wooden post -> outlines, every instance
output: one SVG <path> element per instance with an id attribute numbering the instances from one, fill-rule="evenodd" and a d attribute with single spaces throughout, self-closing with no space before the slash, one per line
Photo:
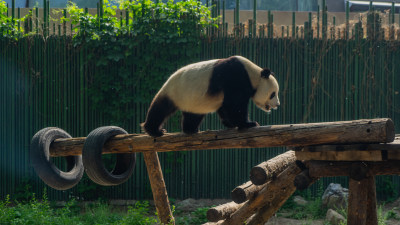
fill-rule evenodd
<path id="1" fill-rule="evenodd" d="M 147 152 L 143 154 L 146 165 L 149 177 L 153 195 L 155 205 L 160 219 L 163 224 L 175 224 L 168 198 L 166 187 L 163 176 L 162 171 L 157 152 Z"/>
<path id="2" fill-rule="evenodd" d="M 349 192 L 348 207 L 347 224 L 350 225 L 366 225 L 367 211 L 367 198 L 368 200 L 367 193 L 368 188 L 367 186 L 369 183 L 367 178 L 360 181 L 357 181 L 353 179 L 349 178 Z"/>
<path id="3" fill-rule="evenodd" d="M 367 181 L 368 183 L 366 187 L 367 189 L 367 212 L 366 225 L 377 225 L 378 223 L 377 216 L 376 197 L 376 193 L 375 176 L 371 174 L 371 176 L 367 178 Z"/>

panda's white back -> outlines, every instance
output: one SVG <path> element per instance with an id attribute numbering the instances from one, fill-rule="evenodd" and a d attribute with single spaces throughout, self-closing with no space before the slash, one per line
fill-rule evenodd
<path id="1" fill-rule="evenodd" d="M 218 60 L 208 60 L 210 61 L 205 61 L 188 65 L 180 69 L 173 74 L 171 76 L 166 82 L 160 90 L 158 94 L 160 96 L 168 96 L 181 111 L 199 114 L 205 114 L 214 112 L 220 108 L 222 104 L 224 95 L 223 93 L 213 96 L 208 95 L 207 92 L 210 82 L 210 78 L 212 74 L 214 67 Z"/>

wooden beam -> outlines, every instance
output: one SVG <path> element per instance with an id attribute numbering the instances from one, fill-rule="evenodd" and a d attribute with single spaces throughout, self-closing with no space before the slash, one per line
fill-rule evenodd
<path id="1" fill-rule="evenodd" d="M 158 215 L 160 219 L 163 224 L 175 224 L 168 198 L 166 187 L 163 176 L 162 171 L 157 152 L 147 152 L 143 154 L 146 165 L 150 181 L 154 201 Z"/>
<path id="2" fill-rule="evenodd" d="M 298 160 L 318 160 L 339 161 L 382 161 L 381 152 L 379 151 L 350 151 L 340 152 L 330 151 L 312 152 L 296 151 L 296 156 Z"/>
<path id="3" fill-rule="evenodd" d="M 253 184 L 257 185 L 261 185 L 266 183 L 274 177 L 285 169 L 291 164 L 296 161 L 295 151 L 288 151 L 275 157 L 258 165 L 253 167 L 250 172 L 250 179 Z"/>
<path id="4" fill-rule="evenodd" d="M 324 161 L 308 161 L 306 164 L 309 169 L 309 173 L 310 177 L 326 177 L 345 176 L 349 176 L 353 162 Z M 376 175 L 400 175 L 400 161 L 385 161 L 381 162 L 365 162 L 366 166 L 368 167 L 371 174 Z"/>
<path id="5" fill-rule="evenodd" d="M 316 152 L 300 151 L 296 151 L 295 153 L 297 160 L 316 160 L 339 161 L 373 161 L 396 160 L 400 160 L 400 149 L 396 151 L 340 151 L 342 152 L 336 151 L 320 151 Z"/>
<path id="6" fill-rule="evenodd" d="M 355 151 L 353 150 L 362 151 L 370 151 L 383 150 L 390 151 L 395 150 L 400 150 L 400 135 L 396 134 L 394 141 L 389 143 L 385 143 L 357 144 L 342 144 L 338 145 L 334 144 L 328 145 L 321 145 L 305 146 L 295 150 L 300 150 L 312 152 L 317 151 Z"/>
<path id="7" fill-rule="evenodd" d="M 187 135 L 182 133 L 176 134 L 167 134 L 158 138 L 154 138 L 147 135 L 134 134 L 122 135 L 118 135 L 110 139 L 105 145 L 103 150 L 103 154 L 112 153 L 126 153 L 155 151 L 159 152 L 178 151 L 214 149 L 241 148 L 251 148 L 285 146 L 302 146 L 328 144 L 371 143 L 382 143 L 392 142 L 395 136 L 394 129 L 394 125 L 392 119 L 363 119 L 365 120 L 344 121 L 334 122 L 264 126 L 251 128 L 241 131 L 234 129 L 201 132 L 193 135 Z M 85 138 L 73 138 L 71 139 L 58 139 L 53 142 L 50 147 L 50 157 L 64 156 L 80 155 Z"/>

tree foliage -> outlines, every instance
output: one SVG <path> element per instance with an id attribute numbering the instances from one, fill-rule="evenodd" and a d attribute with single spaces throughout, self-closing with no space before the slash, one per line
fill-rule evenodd
<path id="1" fill-rule="evenodd" d="M 62 20 L 69 21 L 75 26 L 73 41 L 75 46 L 87 55 L 86 59 L 88 65 L 95 65 L 96 72 L 94 76 L 87 78 L 91 81 L 89 89 L 94 103 L 114 124 L 121 124 L 134 115 L 127 110 L 133 104 L 140 102 L 149 102 L 166 78 L 177 68 L 194 60 L 200 51 L 200 41 L 206 29 L 211 26 L 216 26 L 216 19 L 211 17 L 210 10 L 199 2 L 195 0 L 191 0 L 174 3 L 172 0 L 165 3 L 161 2 L 153 2 L 149 0 L 138 0 L 134 1 L 123 1 L 118 8 L 123 12 L 121 18 L 116 18 L 117 7 L 106 1 L 100 11 L 100 15 L 90 15 L 71 2 L 67 8 L 69 18 L 62 18 Z"/>

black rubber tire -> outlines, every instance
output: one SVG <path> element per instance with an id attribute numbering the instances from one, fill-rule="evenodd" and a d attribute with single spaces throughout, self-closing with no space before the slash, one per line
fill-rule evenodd
<path id="1" fill-rule="evenodd" d="M 68 172 L 62 171 L 55 166 L 50 160 L 50 155 L 49 151 L 51 143 L 56 139 L 61 138 L 72 138 L 69 134 L 63 130 L 55 127 L 49 127 L 41 130 L 36 133 L 33 137 L 31 141 L 30 148 L 30 154 L 31 164 L 38 175 L 47 185 L 55 189 L 60 190 L 66 190 L 75 186 L 81 179 L 83 175 L 84 171 L 82 160 L 82 156 L 69 156 L 65 157 L 67 164 Z"/>
<path id="2" fill-rule="evenodd" d="M 110 172 L 105 168 L 101 157 L 102 153 L 102 149 L 107 140 L 116 135 L 123 134 L 127 134 L 127 132 L 121 128 L 114 126 L 106 126 L 104 127 L 100 127 L 92 131 L 86 138 L 82 152 L 82 157 L 86 172 L 90 179 L 94 182 L 101 185 L 108 186 L 118 185 L 125 182 L 132 175 L 136 162 L 136 153 L 129 153 L 117 154 L 116 163 L 114 169 Z"/>

